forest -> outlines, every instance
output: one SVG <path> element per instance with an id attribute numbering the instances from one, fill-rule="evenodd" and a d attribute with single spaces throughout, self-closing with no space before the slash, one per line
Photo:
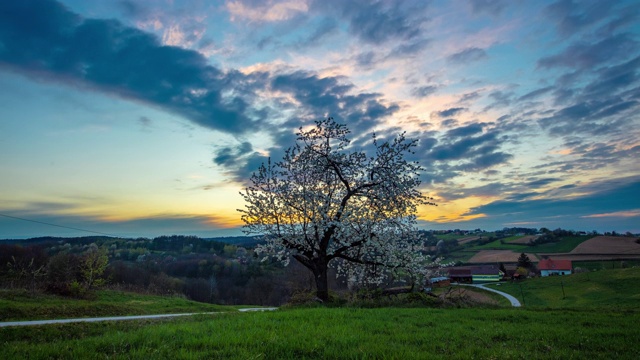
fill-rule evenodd
<path id="1" fill-rule="evenodd" d="M 149 294 L 184 297 L 195 301 L 225 305 L 248 304 L 278 306 L 288 302 L 297 294 L 308 294 L 314 289 L 314 280 L 311 272 L 296 261 L 291 261 L 287 267 L 275 259 L 259 257 L 253 249 L 260 243 L 259 237 L 247 237 L 201 238 L 194 236 L 173 235 L 153 238 L 119 238 L 103 236 L 94 236 L 67 238 L 57 237 L 42 237 L 19 240 L 0 240 L 0 289 L 25 289 L 31 292 L 41 292 L 79 298 L 91 298 L 98 287 Z M 533 248 L 542 243 L 553 242 L 578 232 L 559 229 L 505 228 L 499 231 L 487 232 L 478 229 L 469 231 L 456 230 L 438 231 L 419 230 L 425 250 L 425 256 L 442 257 L 451 263 L 449 253 L 517 234 L 538 234 L 537 240 L 527 245 Z M 331 269 L 329 288 L 335 292 L 346 292 L 355 289 L 348 286 L 345 278 Z M 398 285 L 390 279 L 378 287 L 383 288 Z M 462 245 L 459 239 L 471 239 Z M 454 261 L 458 265 L 463 263 Z"/>
<path id="2" fill-rule="evenodd" d="M 292 293 L 309 287 L 309 272 L 294 263 L 285 268 L 278 262 L 264 261 L 256 256 L 251 248 L 192 236 L 175 236 L 129 239 L 95 236 L 72 238 L 41 237 L 24 240 L 7 240 L 0 242 L 0 288 L 23 288 L 33 292 L 43 292 L 73 297 L 90 298 L 94 289 L 101 287 L 159 295 L 179 295 L 196 301 L 221 304 L 280 305 L 291 297 Z M 251 238 L 223 238 L 240 243 L 253 243 Z"/>

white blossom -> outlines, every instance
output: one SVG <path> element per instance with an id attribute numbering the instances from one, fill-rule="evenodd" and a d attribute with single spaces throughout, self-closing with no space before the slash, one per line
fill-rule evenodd
<path id="1" fill-rule="evenodd" d="M 300 130 L 296 144 L 287 150 L 281 161 L 264 163 L 251 178 L 252 184 L 241 193 L 246 203 L 245 209 L 240 210 L 247 234 L 264 234 L 265 243 L 256 249 L 257 254 L 272 256 L 285 263 L 292 257 L 312 271 L 315 276 L 319 298 L 327 298 L 327 268 L 334 265 L 340 274 L 360 283 L 379 284 L 389 275 L 402 275 L 415 281 L 425 277 L 431 262 L 424 254 L 423 242 L 415 228 L 417 207 L 431 201 L 418 191 L 420 166 L 404 158 L 416 146 L 417 140 L 407 140 L 402 133 L 390 142 L 380 142 L 373 135 L 374 153 L 369 156 L 364 152 L 351 149 L 347 136 L 350 130 L 329 118 L 316 123 L 316 127 L 306 131 Z"/>

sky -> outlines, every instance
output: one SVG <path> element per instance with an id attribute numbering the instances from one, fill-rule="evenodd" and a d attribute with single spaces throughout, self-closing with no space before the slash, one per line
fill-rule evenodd
<path id="1" fill-rule="evenodd" d="M 371 148 L 371 133 L 386 139 L 403 132 L 419 141 L 415 157 L 425 169 L 420 190 L 439 205 L 419 208 L 417 225 L 424 229 L 497 229 L 511 227 L 640 232 L 640 3 L 636 1 L 451 0 L 415 1 L 269 0 L 189 1 L 171 0 L 26 0 L 0 2 L 0 239 L 40 236 L 86 236 L 91 232 L 126 237 L 150 237 L 179 234 L 207 237 L 243 235 L 238 209 L 245 207 L 239 193 L 263 161 L 281 158 L 285 149 L 294 144 L 297 129 L 329 116 L 349 127 L 354 150 Z"/>

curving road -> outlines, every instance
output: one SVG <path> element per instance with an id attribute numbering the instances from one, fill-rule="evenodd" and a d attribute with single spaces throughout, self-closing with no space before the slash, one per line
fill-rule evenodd
<path id="1" fill-rule="evenodd" d="M 102 317 L 90 318 L 78 318 L 68 319 L 46 320 L 22 321 L 4 322 L 0 322 L 0 327 L 21 326 L 26 326 L 69 323 L 86 322 L 115 321 L 148 319 L 187 316 L 213 314 L 223 313 L 221 312 L 207 312 L 203 313 L 190 313 L 168 314 L 149 315 L 129 316 Z M 238 309 L 242 312 L 257 311 L 270 311 L 277 310 L 277 308 L 250 308 Z"/>
<path id="2" fill-rule="evenodd" d="M 491 288 L 485 287 L 486 284 L 457 284 L 459 285 L 475 287 L 492 292 L 496 293 L 508 299 L 513 307 L 521 307 L 521 304 L 518 299 L 511 295 L 501 291 Z"/>

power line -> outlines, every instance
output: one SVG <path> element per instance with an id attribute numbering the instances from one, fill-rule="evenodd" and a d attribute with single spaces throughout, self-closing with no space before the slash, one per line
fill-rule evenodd
<path id="1" fill-rule="evenodd" d="M 9 215 L 3 214 L 0 213 L 0 216 L 30 222 L 46 225 L 56 227 L 74 230 L 80 231 L 97 234 L 113 237 L 119 237 L 116 235 L 110 234 L 94 231 L 67 226 L 54 224 L 40 221 L 36 220 L 27 219 Z"/>

